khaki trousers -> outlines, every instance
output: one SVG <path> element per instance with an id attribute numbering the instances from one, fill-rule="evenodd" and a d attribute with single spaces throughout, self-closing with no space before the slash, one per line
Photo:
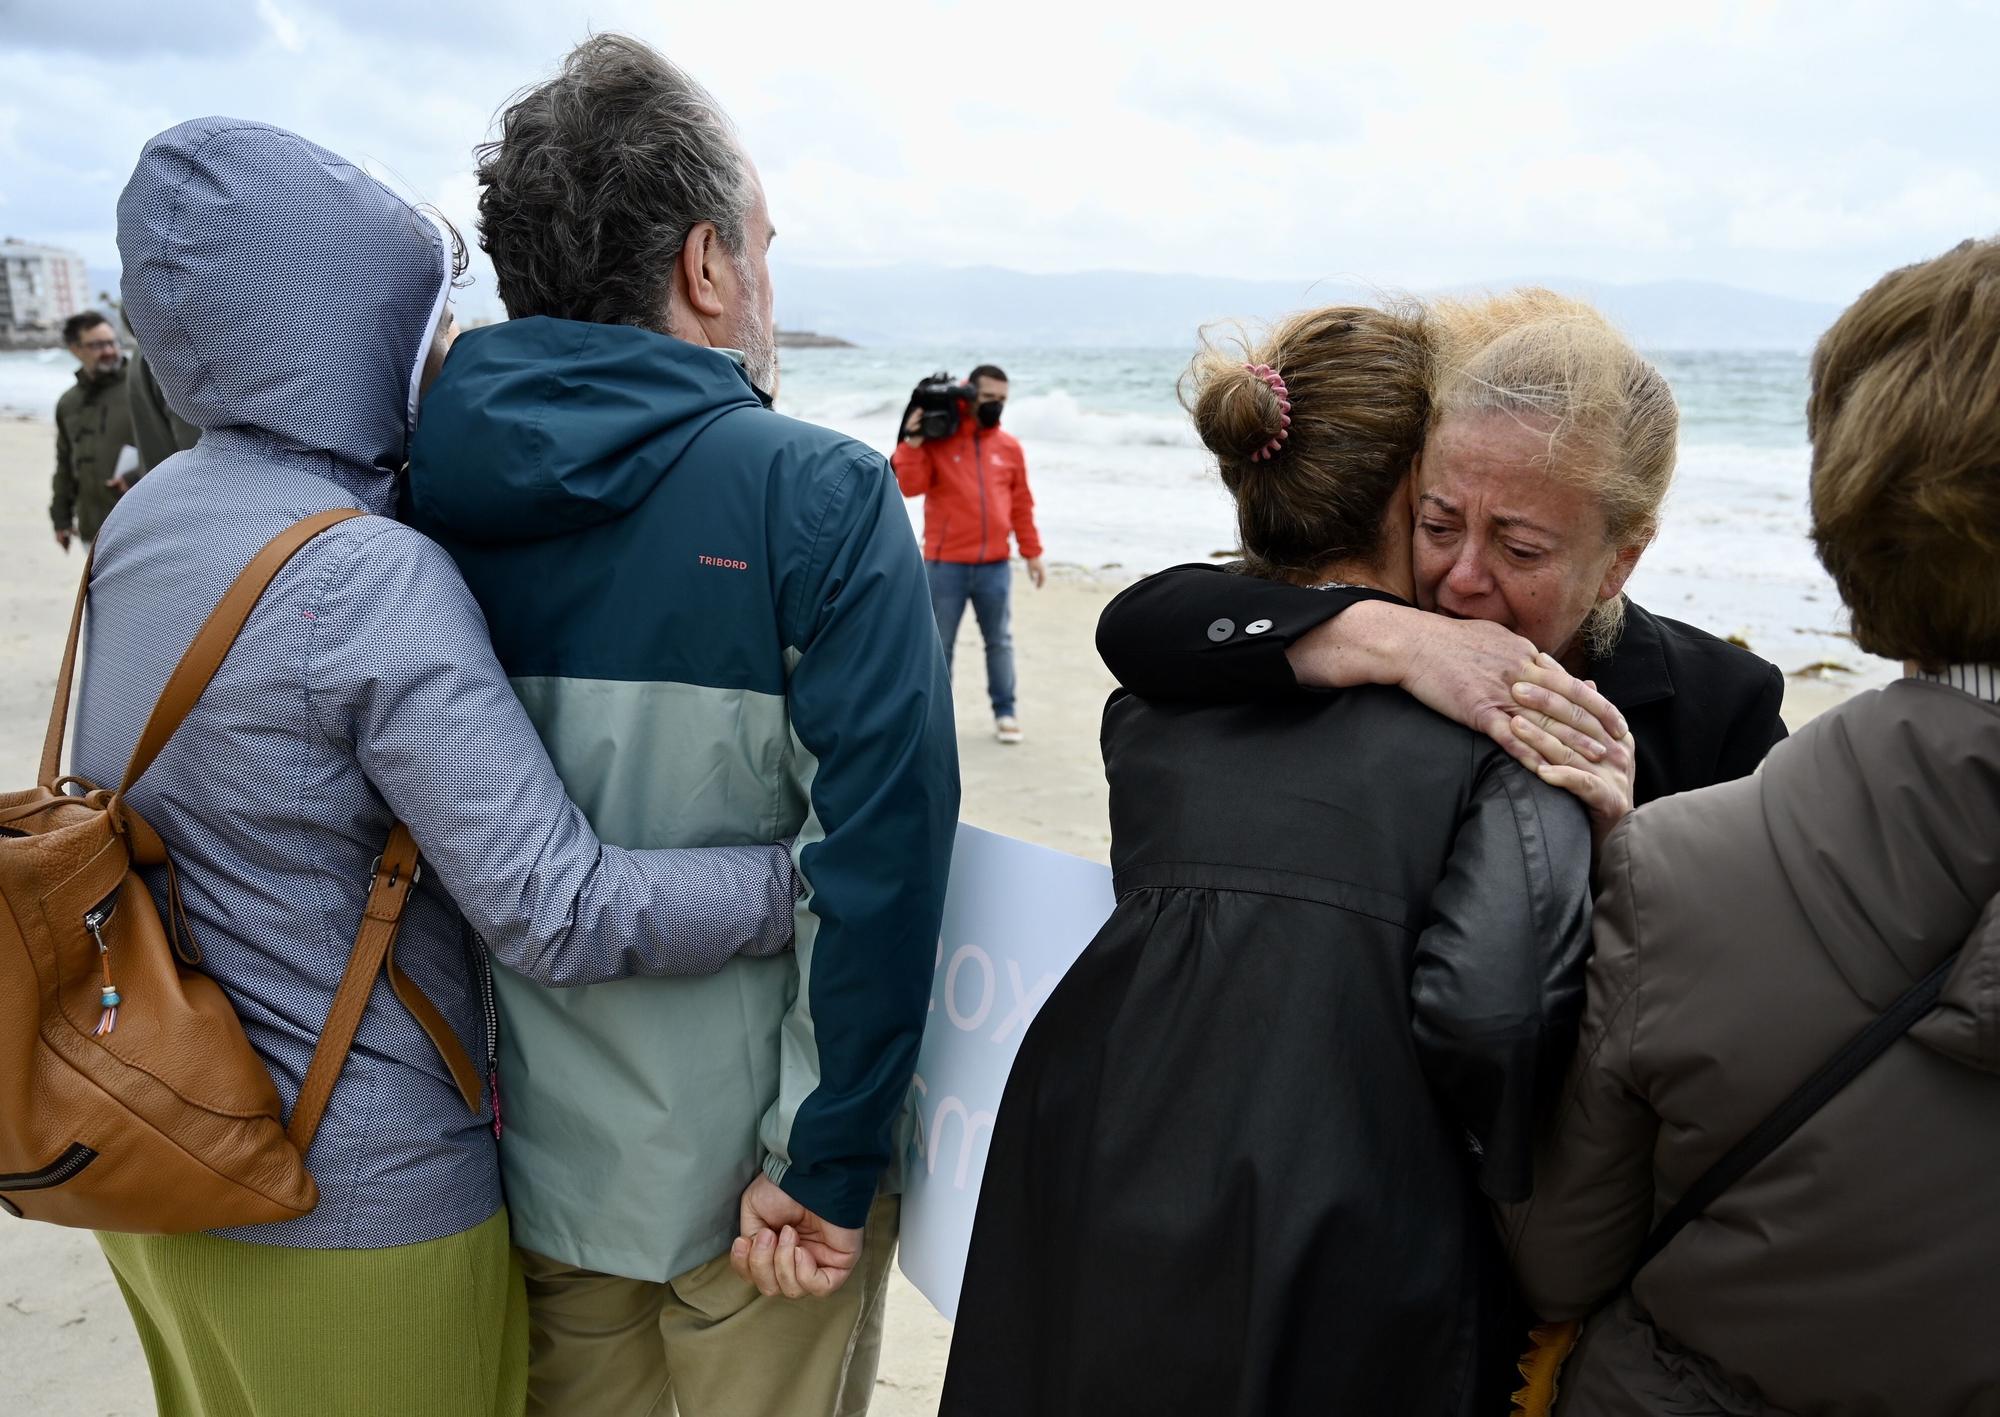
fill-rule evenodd
<path id="1" fill-rule="evenodd" d="M 736 1275 L 726 1253 L 664 1283 L 598 1274 L 520 1250 L 527 1285 L 531 1338 L 527 1411 L 557 1417 L 836 1417 L 862 1417 L 870 1405 L 879 1361 L 886 1294 L 900 1216 L 900 1196 L 883 1196 L 871 1208 L 860 1262 L 843 1287 L 825 1300 L 766 1297 Z"/>

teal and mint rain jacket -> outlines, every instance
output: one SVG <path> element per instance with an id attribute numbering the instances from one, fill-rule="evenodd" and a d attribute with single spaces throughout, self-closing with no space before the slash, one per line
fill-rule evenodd
<path id="1" fill-rule="evenodd" d="M 517 1244 L 599 1272 L 663 1281 L 724 1252 L 738 1231 L 737 1200 L 758 1167 L 809 1209 L 836 1224 L 860 1227 L 889 1165 L 926 1015 L 959 793 L 952 709 L 922 565 L 886 461 L 854 440 L 768 411 L 731 357 L 642 329 L 533 317 L 465 333 L 429 393 L 411 457 L 411 519 L 452 553 L 485 613 L 499 657 L 573 797 L 606 841 L 633 847 L 756 843 L 795 837 L 800 890 L 794 955 L 733 961 L 708 978 L 633 980 L 561 991 L 500 977 L 503 1167 Z"/>

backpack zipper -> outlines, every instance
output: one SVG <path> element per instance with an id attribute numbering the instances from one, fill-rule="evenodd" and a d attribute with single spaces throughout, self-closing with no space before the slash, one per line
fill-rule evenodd
<path id="1" fill-rule="evenodd" d="M 73 1143 L 49 1166 L 35 1172 L 12 1175 L 0 1175 L 0 1191 L 25 1192 L 52 1188 L 70 1181 L 97 1158 L 98 1152 L 80 1143 Z M 0 1197 L 0 1204 L 19 1218 L 22 1213 L 19 1208 Z"/>
<path id="2" fill-rule="evenodd" d="M 95 937 L 115 912 L 119 890 L 115 890 L 84 916 L 85 926 Z"/>
<path id="3" fill-rule="evenodd" d="M 100 990 L 101 1016 L 93 1036 L 104 1037 L 115 1030 L 121 997 L 112 979 L 108 944 L 101 932 L 115 912 L 119 891 L 115 891 L 83 917 L 84 926 L 96 944 L 100 956 L 103 982 Z"/>

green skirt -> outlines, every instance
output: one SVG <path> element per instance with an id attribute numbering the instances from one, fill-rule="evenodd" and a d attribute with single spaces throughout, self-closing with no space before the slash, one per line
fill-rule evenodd
<path id="1" fill-rule="evenodd" d="M 469 1231 L 430 1242 L 374 1250 L 321 1250 L 262 1246 L 201 1235 L 151 1236 L 99 1233 L 99 1241 L 129 1306 L 150 1367 L 160 1417 L 373 1417 L 377 1414 L 423 1414 L 427 1417 L 519 1417 L 524 1408 L 528 1349 L 527 1309 L 504 1210 Z"/>

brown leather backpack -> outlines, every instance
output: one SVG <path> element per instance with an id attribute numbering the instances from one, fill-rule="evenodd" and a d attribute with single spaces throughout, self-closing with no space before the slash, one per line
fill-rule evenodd
<path id="1" fill-rule="evenodd" d="M 168 681 L 115 791 L 57 775 L 90 571 L 86 563 L 58 682 L 36 788 L 0 796 L 0 1205 L 17 1216 L 97 1230 L 171 1234 L 289 1220 L 310 1212 L 319 1201 L 306 1156 L 379 974 L 387 968 L 393 989 L 435 1043 L 472 1112 L 482 1105 L 478 1074 L 442 1015 L 394 963 L 393 947 L 404 903 L 419 877 L 418 851 L 406 827 L 396 824 L 376 866 L 353 955 L 339 985 L 289 1123 L 283 1121 L 278 1091 L 221 988 L 203 972 L 170 859 L 158 834 L 123 800 L 195 704 L 225 658 L 260 596 L 290 558 L 313 537 L 360 512 L 336 509 L 307 518 L 281 533 L 253 559 L 217 605 Z M 164 927 L 152 895 L 133 866 L 164 867 L 169 925 Z"/>

